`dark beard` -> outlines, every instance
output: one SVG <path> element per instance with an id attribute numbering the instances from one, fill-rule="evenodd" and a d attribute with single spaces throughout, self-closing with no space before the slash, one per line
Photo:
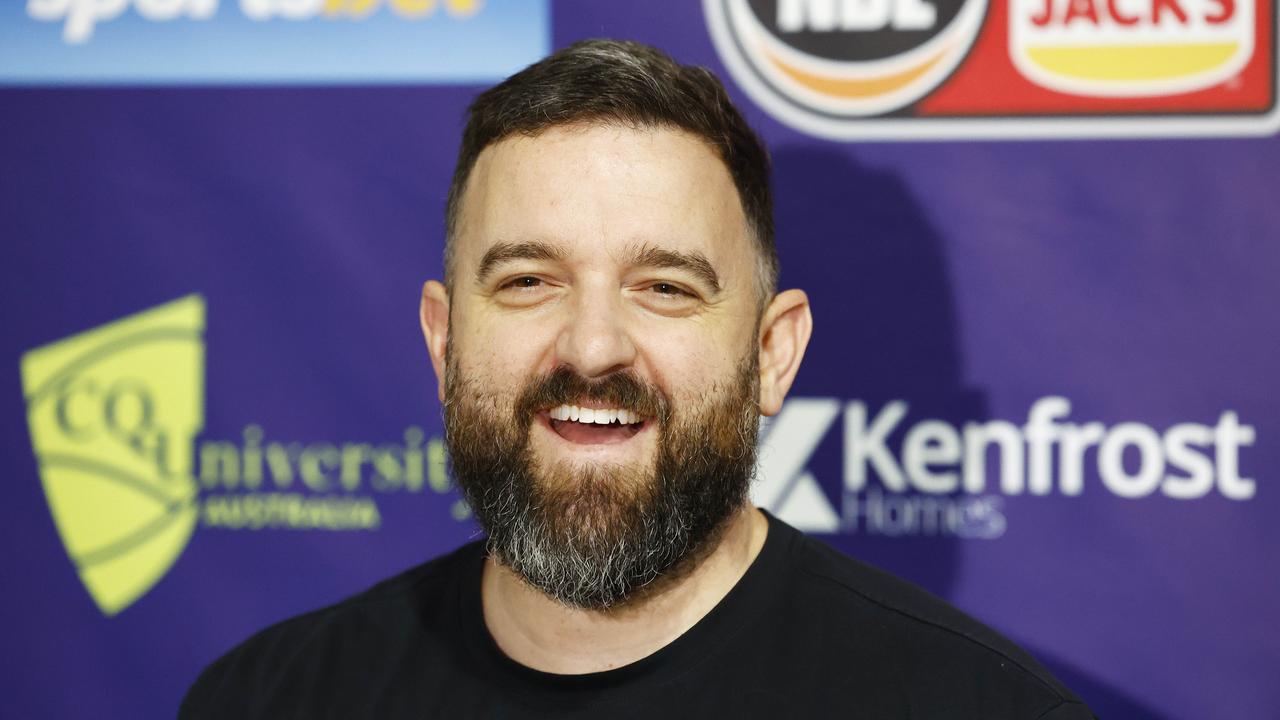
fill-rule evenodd
<path id="1" fill-rule="evenodd" d="M 729 382 L 708 392 L 702 405 L 676 411 L 662 392 L 625 371 L 590 381 L 566 366 L 530 381 L 512 409 L 459 376 L 452 362 L 447 363 L 445 414 L 446 439 L 454 475 L 488 537 L 488 552 L 535 588 L 569 606 L 600 611 L 624 604 L 660 579 L 676 576 L 715 541 L 730 516 L 745 506 L 754 467 L 758 420 L 756 357 L 752 351 Z M 528 442 L 536 413 L 561 404 L 579 404 L 588 400 L 634 410 L 658 426 L 657 456 L 654 469 L 602 465 L 537 467 Z"/>

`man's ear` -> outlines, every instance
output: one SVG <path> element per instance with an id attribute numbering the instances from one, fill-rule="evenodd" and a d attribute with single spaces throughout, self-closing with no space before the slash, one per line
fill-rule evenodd
<path id="1" fill-rule="evenodd" d="M 425 282 L 422 292 L 420 308 L 420 321 L 426 344 L 437 379 L 438 387 L 438 398 L 444 402 L 445 356 L 447 347 L 449 316 L 449 298 L 448 291 L 442 283 L 433 280 Z"/>
<path id="2" fill-rule="evenodd" d="M 799 368 L 812 331 L 812 319 L 807 295 L 801 290 L 793 289 L 777 294 L 766 309 L 761 323 L 759 345 L 760 412 L 768 417 L 778 413 Z"/>

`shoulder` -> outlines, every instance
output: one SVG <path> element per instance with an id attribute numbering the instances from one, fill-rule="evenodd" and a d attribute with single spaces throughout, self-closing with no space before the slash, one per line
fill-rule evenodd
<path id="1" fill-rule="evenodd" d="M 449 614 L 446 606 L 455 596 L 448 591 L 469 560 L 477 561 L 482 553 L 480 543 L 471 543 L 453 552 L 413 568 L 338 603 L 282 621 L 255 634 L 206 667 L 189 690 L 180 709 L 181 718 L 271 716 L 265 710 L 272 698 L 308 696 L 331 679 L 351 678 L 352 673 L 377 673 L 381 664 L 393 662 L 420 647 L 423 639 L 439 631 L 440 618 Z"/>
<path id="2" fill-rule="evenodd" d="M 940 709 L 942 718 L 967 716 L 1000 717 L 1092 718 L 1084 704 L 1027 652 L 994 630 L 919 587 L 848 556 L 775 520 L 770 531 L 779 530 L 789 547 L 793 588 L 788 602 L 796 613 L 820 618 L 808 642 L 821 644 L 834 662 L 844 657 L 844 667 L 855 666 L 857 672 L 873 675 L 902 689 L 917 715 L 931 718 Z"/>

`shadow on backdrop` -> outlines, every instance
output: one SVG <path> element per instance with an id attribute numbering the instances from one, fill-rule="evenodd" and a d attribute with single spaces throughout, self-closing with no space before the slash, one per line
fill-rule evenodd
<path id="1" fill-rule="evenodd" d="M 988 418 L 986 393 L 964 384 L 954 293 L 941 235 L 934 229 L 908 186 L 893 172 L 868 168 L 855 161 L 848 150 L 830 147 L 788 146 L 775 149 L 773 174 L 779 252 L 782 259 L 781 287 L 802 287 L 810 296 L 815 322 L 815 331 L 791 397 L 832 397 L 865 402 L 870 423 L 887 403 L 901 399 L 909 404 L 909 412 L 886 443 L 898 459 L 906 427 L 925 418 L 943 419 L 955 427 Z M 959 542 L 990 542 L 964 539 L 944 533 L 874 531 L 850 507 L 850 497 L 862 502 L 870 491 L 888 496 L 874 471 L 867 468 L 867 486 L 858 494 L 849 494 L 844 487 L 844 439 L 841 427 L 830 429 L 807 464 L 843 519 L 843 532 L 821 538 L 849 554 L 916 583 L 948 599 L 962 570 Z M 1078 693 L 1099 717 L 1159 720 L 1159 716 L 1104 682 L 1039 651 L 1032 651 L 1053 674 Z M 988 463 L 992 483 L 997 465 Z"/>
<path id="2" fill-rule="evenodd" d="M 890 401 L 903 400 L 909 404 L 908 416 L 888 439 L 896 457 L 907 424 L 921 418 L 938 418 L 957 425 L 986 416 L 985 397 L 963 384 L 952 287 L 941 239 L 904 183 L 893 173 L 863 167 L 841 148 L 788 146 L 774 152 L 774 184 L 779 251 L 782 257 L 782 286 L 806 289 L 811 301 L 816 328 L 792 397 L 821 396 L 865 402 L 869 424 Z M 844 484 L 843 430 L 835 427 L 819 445 L 809 466 L 844 519 L 844 533 L 823 538 L 842 550 L 913 581 L 940 596 L 949 597 L 959 568 L 958 539 L 942 533 L 895 532 L 893 527 L 874 528 L 854 509 Z M 872 468 L 867 469 L 867 485 L 856 499 L 861 503 L 872 492 L 891 501 Z"/>

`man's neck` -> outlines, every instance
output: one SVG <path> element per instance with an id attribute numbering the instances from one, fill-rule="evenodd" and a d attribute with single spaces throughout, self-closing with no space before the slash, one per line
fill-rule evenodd
<path id="1" fill-rule="evenodd" d="M 609 670 L 640 660 L 674 641 L 714 608 L 735 585 L 760 552 L 768 530 L 767 521 L 761 512 L 748 505 L 729 519 L 713 546 L 686 573 L 658 590 L 622 608 L 603 612 L 569 608 L 527 585 L 508 568 L 488 557 L 482 577 L 482 601 L 485 623 L 498 646 L 510 658 L 532 669 L 559 674 L 580 674 Z"/>

